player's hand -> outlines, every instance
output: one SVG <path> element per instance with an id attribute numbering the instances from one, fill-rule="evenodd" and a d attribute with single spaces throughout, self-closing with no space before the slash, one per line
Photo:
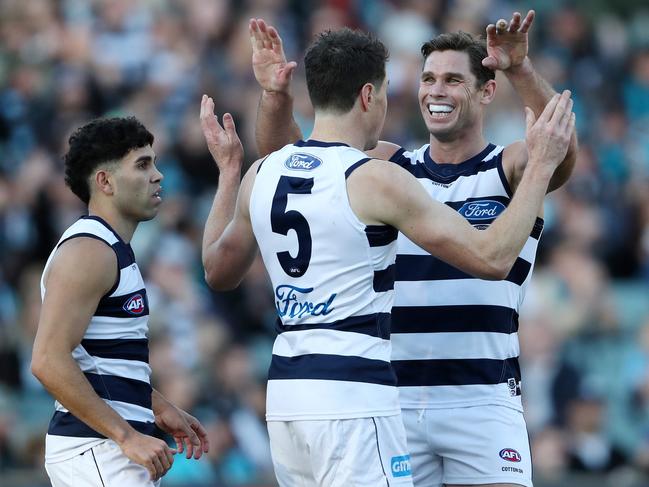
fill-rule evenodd
<path id="1" fill-rule="evenodd" d="M 537 119 L 530 108 L 526 106 L 526 141 L 529 159 L 528 165 L 533 164 L 542 164 L 552 171 L 565 159 L 568 148 L 575 126 L 575 115 L 572 111 L 573 103 L 570 90 L 564 90 L 561 95 L 557 94 L 553 96 Z"/>
<path id="2" fill-rule="evenodd" d="M 169 403 L 159 414 L 156 414 L 155 421 L 158 427 L 172 436 L 176 444 L 178 454 L 185 452 L 187 460 L 191 458 L 198 459 L 205 453 L 209 452 L 209 442 L 206 431 L 199 421 L 195 417 Z"/>
<path id="3" fill-rule="evenodd" d="M 201 101 L 200 118 L 201 125 L 208 148 L 218 167 L 221 173 L 234 170 L 240 172 L 243 161 L 243 148 L 235 127 L 234 121 L 231 114 L 227 113 L 223 114 L 223 128 L 219 123 L 217 117 L 214 112 L 214 103 L 212 98 L 204 94 Z"/>
<path id="4" fill-rule="evenodd" d="M 253 71 L 258 82 L 265 91 L 272 92 L 288 93 L 293 72 L 297 65 L 295 61 L 287 62 L 283 47 L 281 38 L 275 28 L 267 25 L 263 19 L 249 19 L 249 30 L 253 53 L 252 58 Z"/>
<path id="5" fill-rule="evenodd" d="M 135 431 L 119 445 L 126 456 L 134 462 L 145 467 L 149 471 L 151 480 L 156 481 L 160 479 L 172 466 L 176 450 L 172 449 L 162 440 Z"/>
<path id="6" fill-rule="evenodd" d="M 514 12 L 509 23 L 504 19 L 500 19 L 494 24 L 489 24 L 486 29 L 487 37 L 487 57 L 482 60 L 483 66 L 495 70 L 507 70 L 521 65 L 527 56 L 528 50 L 528 33 L 534 18 L 535 14 L 534 10 L 530 10 L 522 21 L 520 12 Z"/>

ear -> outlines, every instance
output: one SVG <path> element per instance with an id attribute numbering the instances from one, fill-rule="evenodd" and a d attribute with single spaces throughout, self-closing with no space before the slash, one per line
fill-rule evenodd
<path id="1" fill-rule="evenodd" d="M 360 96 L 360 104 L 362 111 L 368 111 L 370 106 L 373 102 L 373 100 L 375 93 L 375 87 L 371 83 L 367 83 L 362 86 L 359 96 Z"/>
<path id="2" fill-rule="evenodd" d="M 95 174 L 93 182 L 97 190 L 106 195 L 111 195 L 114 193 L 113 182 L 112 174 L 108 170 L 104 169 L 99 169 Z"/>
<path id="3" fill-rule="evenodd" d="M 488 80 L 481 89 L 481 94 L 482 94 L 481 98 L 480 103 L 486 105 L 490 104 L 493 100 L 495 96 L 496 90 L 496 80 Z"/>

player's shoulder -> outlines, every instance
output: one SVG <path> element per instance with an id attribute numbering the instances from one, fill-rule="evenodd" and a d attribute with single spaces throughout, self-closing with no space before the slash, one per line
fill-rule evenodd
<path id="1" fill-rule="evenodd" d="M 61 243 L 57 249 L 48 268 L 46 280 L 53 278 L 58 282 L 62 282 L 72 286 L 80 282 L 89 287 L 105 288 L 109 289 L 115 281 L 117 274 L 117 255 L 108 243 L 101 239 L 90 236 L 76 236 Z"/>
<path id="2" fill-rule="evenodd" d="M 510 184 L 515 186 L 525 169 L 528 159 L 528 154 L 525 140 L 518 140 L 506 146 L 502 152 L 502 164 L 503 170 L 507 179 Z"/>

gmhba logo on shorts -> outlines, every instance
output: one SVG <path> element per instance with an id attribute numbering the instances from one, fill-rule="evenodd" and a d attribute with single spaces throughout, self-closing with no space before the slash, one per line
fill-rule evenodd
<path id="1" fill-rule="evenodd" d="M 304 153 L 295 153 L 285 160 L 284 164 L 288 169 L 306 171 L 310 171 L 315 169 L 321 165 L 322 161 L 318 158 L 310 154 Z"/>
<path id="2" fill-rule="evenodd" d="M 392 457 L 391 462 L 391 470 L 393 477 L 401 477 L 410 476 L 411 474 L 410 455 L 406 455 L 402 456 L 398 456 Z"/>
<path id="3" fill-rule="evenodd" d="M 499 453 L 499 456 L 504 460 L 511 462 L 521 462 L 521 456 L 516 450 L 509 448 L 504 448 L 506 449 L 502 449 Z"/>

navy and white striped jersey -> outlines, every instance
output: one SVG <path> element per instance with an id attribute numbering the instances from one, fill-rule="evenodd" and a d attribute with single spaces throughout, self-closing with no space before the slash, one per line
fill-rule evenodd
<path id="1" fill-rule="evenodd" d="M 148 361 L 148 326 L 149 308 L 144 283 L 130 246 L 121 239 L 101 217 L 86 216 L 79 219 L 65 231 L 46 263 L 43 276 L 47 271 L 58 247 L 67 240 L 80 237 L 89 237 L 103 241 L 113 249 L 117 257 L 119 276 L 114 286 L 100 301 L 81 342 L 72 352 L 73 357 L 97 394 L 137 430 L 146 434 L 152 434 L 155 429 L 151 400 L 150 369 Z M 46 461 L 53 462 L 69 458 L 102 441 L 106 438 L 82 422 L 56 401 L 54 414 L 50 423 L 46 439 Z M 43 278 L 41 284 L 41 296 L 45 296 L 46 290 Z"/>
<path id="2" fill-rule="evenodd" d="M 543 220 L 538 218 L 533 230 L 507 278 L 501 281 L 489 281 L 475 278 L 432 256 L 400 234 L 398 240 L 397 270 L 392 335 L 393 365 L 397 374 L 402 408 L 455 407 L 490 404 L 502 404 L 521 410 L 518 326 L 518 314 L 533 268 L 538 242 L 543 226 Z M 512 196 L 502 165 L 502 147 L 490 144 L 478 155 L 459 164 L 437 164 L 431 158 L 428 144 L 412 152 L 399 151 L 390 159 L 401 165 L 415 176 L 433 198 L 453 208 L 477 228 L 484 229 L 507 207 Z"/>
<path id="3" fill-rule="evenodd" d="M 272 283 L 278 316 L 277 331 L 269 373 L 266 414 L 268 420 L 337 419 L 393 415 L 399 413 L 396 377 L 390 363 L 390 310 L 393 304 L 394 270 L 397 230 L 388 226 L 365 226 L 351 210 L 345 180 L 353 170 L 368 160 L 364 153 L 341 143 L 327 143 L 310 140 L 287 146 L 267 157 L 260 166 L 250 198 L 250 213 L 253 230 Z"/>

